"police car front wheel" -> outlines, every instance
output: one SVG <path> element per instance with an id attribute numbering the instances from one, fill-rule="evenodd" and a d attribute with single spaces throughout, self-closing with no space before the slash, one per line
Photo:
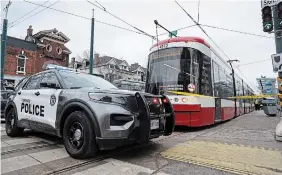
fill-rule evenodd
<path id="1" fill-rule="evenodd" d="M 16 113 L 14 108 L 13 108 L 9 110 L 6 117 L 6 125 L 5 130 L 6 128 L 6 134 L 9 136 L 13 137 L 18 136 L 23 133 L 24 129 L 25 128 L 19 128 L 17 125 L 18 117 L 17 119 Z"/>
<path id="2" fill-rule="evenodd" d="M 68 116 L 64 124 L 63 135 L 64 144 L 67 151 L 73 158 L 86 158 L 94 156 L 98 149 L 98 147 L 96 143 L 96 139 L 94 128 L 90 126 L 91 121 L 89 120 L 87 115 L 85 112 L 81 111 L 75 111 Z"/>

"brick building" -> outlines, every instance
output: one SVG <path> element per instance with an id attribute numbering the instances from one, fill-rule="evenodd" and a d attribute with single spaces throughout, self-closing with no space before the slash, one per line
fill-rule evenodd
<path id="1" fill-rule="evenodd" d="M 64 45 L 71 40 L 61 32 L 59 32 L 55 29 L 49 30 L 44 30 L 34 34 L 33 33 L 32 25 L 27 30 L 27 35 L 24 40 L 17 38 L 7 36 L 6 52 L 4 72 L 4 82 L 6 85 L 13 86 L 21 79 L 26 76 L 28 76 L 43 70 L 47 64 L 51 63 L 63 66 L 68 66 L 69 60 L 69 56 L 72 52 Z"/>

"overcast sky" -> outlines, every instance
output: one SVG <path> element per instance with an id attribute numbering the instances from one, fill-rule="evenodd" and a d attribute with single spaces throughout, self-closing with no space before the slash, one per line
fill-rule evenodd
<path id="1" fill-rule="evenodd" d="M 152 35 L 156 34 L 155 26 L 153 21 L 156 20 L 168 29 L 173 30 L 194 24 L 173 0 L 98 0 L 108 11 L 118 16 L 133 25 Z M 205 0 L 200 0 L 200 13 L 199 18 L 201 24 L 210 25 L 269 36 L 272 35 L 262 32 L 262 25 L 260 4 L 259 0 L 230 1 L 224 0 L 219 1 Z M 70 40 L 67 46 L 72 52 L 71 57 L 81 53 L 90 47 L 90 30 L 91 24 L 90 20 L 80 18 L 49 9 L 45 10 L 13 27 L 8 29 L 8 35 L 23 38 L 26 36 L 26 29 L 32 24 L 35 33 L 43 30 L 56 28 L 70 38 Z M 145 67 L 149 51 L 152 44 L 152 39 L 146 36 L 131 32 L 119 29 L 96 22 L 95 27 L 94 51 L 102 55 L 106 55 L 125 59 L 131 64 L 137 62 Z M 270 58 L 275 52 L 275 44 L 274 39 L 246 35 L 204 27 L 204 28 L 211 37 L 227 55 L 231 59 L 237 59 L 241 61 L 237 65 Z M 134 30 L 134 29 L 99 9 L 93 6 L 85 0 L 61 0 L 52 7 L 91 18 L 92 14 L 92 8 L 95 8 L 95 19 L 101 21 Z M 262 75 L 269 77 L 277 77 L 272 71 L 271 59 L 268 61 L 239 67 L 242 73 L 237 70 L 235 70 L 240 76 L 247 81 L 252 88 L 257 87 L 256 78 Z M 22 16 L 37 6 L 20 0 L 12 0 L 8 16 L 9 22 L 12 22 Z M 197 36 L 202 37 L 217 49 L 207 37 L 202 33 L 198 27 L 194 27 L 178 31 L 178 36 Z M 178 1 L 196 20 L 198 15 L 198 1 L 182 1 Z M 45 8 L 41 7 L 34 12 L 16 22 L 16 23 Z M 1 1 L 1 8 L 2 10 L 8 1 Z M 55 2 L 54 0 L 49 0 L 45 5 L 49 5 Z M 166 39 L 169 35 L 163 35 L 158 39 Z M 48 0 L 42 1 L 31 1 L 40 4 Z M 224 59 L 228 59 L 218 50 Z M 159 29 L 159 33 L 165 32 Z M 3 20 L 3 12 L 2 11 L 1 16 Z M 95 3 L 95 0 L 90 1 Z"/>

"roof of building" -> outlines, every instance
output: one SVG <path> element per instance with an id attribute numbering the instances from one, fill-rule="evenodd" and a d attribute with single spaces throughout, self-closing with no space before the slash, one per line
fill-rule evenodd
<path id="1" fill-rule="evenodd" d="M 104 65 L 108 63 L 109 61 L 113 59 L 117 64 L 121 64 L 122 62 L 126 62 L 126 64 L 128 64 L 126 60 L 123 60 L 108 56 L 101 56 L 103 57 L 99 57 L 97 61 L 94 61 L 96 66 L 99 65 Z M 129 65 L 129 71 L 131 72 L 136 70 L 140 67 L 146 74 L 147 69 L 143 67 L 137 63 L 136 63 Z M 86 63 L 86 67 L 90 66 L 89 65 L 89 60 L 85 59 L 81 60 L 83 61 L 74 61 L 78 64 L 82 65 L 82 63 L 84 60 L 88 63 Z"/>
<path id="2" fill-rule="evenodd" d="M 135 64 L 131 64 L 130 67 L 130 71 L 134 71 L 138 69 L 140 66 L 138 63 L 133 63 Z"/>
<path id="3" fill-rule="evenodd" d="M 66 36 L 66 35 L 61 32 L 58 32 L 56 28 L 55 29 L 45 30 L 39 32 L 33 35 L 33 37 L 37 38 L 41 38 L 45 36 L 52 38 L 56 40 L 58 40 L 66 43 L 71 40 Z"/>
<path id="4" fill-rule="evenodd" d="M 130 69 L 130 71 L 136 71 L 139 67 L 145 72 L 148 70 L 137 63 L 133 63 L 135 64 L 131 64 Z"/>
<path id="5" fill-rule="evenodd" d="M 15 48 L 20 48 L 33 51 L 36 51 L 37 47 L 37 45 L 35 43 L 23 40 L 24 39 L 14 38 L 16 37 L 7 36 L 7 39 L 6 46 L 17 47 Z M 2 38 L 2 33 L 1 36 Z"/>

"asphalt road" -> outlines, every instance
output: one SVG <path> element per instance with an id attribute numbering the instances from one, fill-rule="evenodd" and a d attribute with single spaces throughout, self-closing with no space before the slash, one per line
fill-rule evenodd
<path id="1" fill-rule="evenodd" d="M 274 139 L 274 130 L 280 119 L 279 117 L 267 117 L 261 111 L 257 111 L 214 126 L 193 129 L 184 127 L 178 128 L 171 136 L 155 139 L 146 144 L 140 145 L 131 145 L 110 151 L 104 151 L 100 153 L 95 158 L 86 160 L 77 160 L 69 157 L 63 146 L 61 139 L 43 134 L 26 131 L 23 136 L 16 138 L 10 138 L 5 133 L 4 123 L 1 124 L 1 173 L 7 175 L 17 175 L 26 174 L 30 175 L 39 174 L 71 174 L 80 175 L 84 174 L 99 175 L 103 174 L 128 175 L 140 175 L 155 174 L 159 175 L 172 174 L 182 175 L 183 174 L 196 175 L 255 174 L 269 174 L 271 175 L 282 174 L 282 142 L 276 142 Z"/>

